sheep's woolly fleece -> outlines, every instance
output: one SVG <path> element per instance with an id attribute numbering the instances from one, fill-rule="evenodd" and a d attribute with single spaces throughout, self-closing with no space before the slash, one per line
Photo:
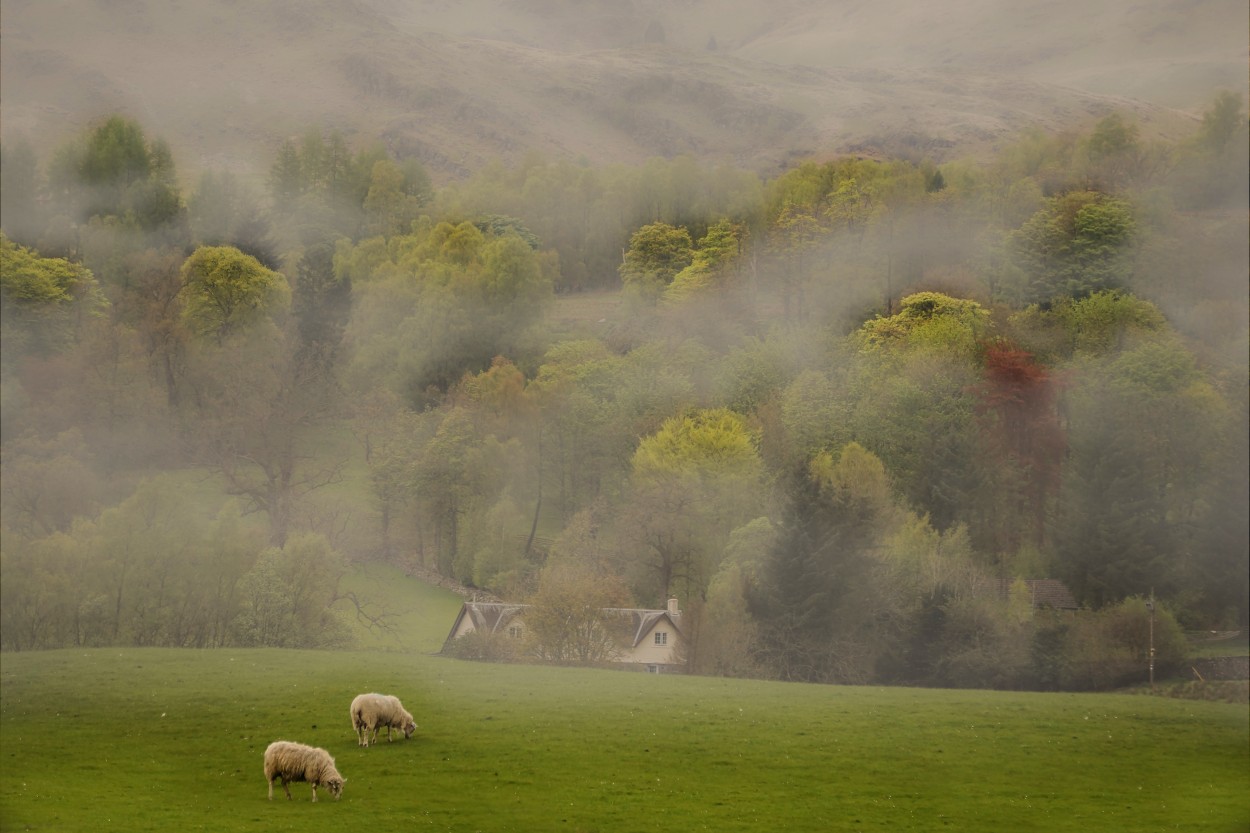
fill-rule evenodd
<path id="1" fill-rule="evenodd" d="M 392 728 L 402 731 L 406 740 L 410 738 L 417 727 L 411 714 L 406 711 L 397 697 L 375 693 L 359 694 L 352 702 L 350 709 L 352 726 L 358 737 L 358 745 L 367 746 L 376 741 L 379 728 L 386 727 L 388 742 L 390 741 Z"/>
<path id="2" fill-rule="evenodd" d="M 312 801 L 317 802 L 317 787 L 321 786 L 327 789 L 337 801 L 340 797 L 345 779 L 336 768 L 334 760 L 326 750 L 290 741 L 275 741 L 268 746 L 264 755 L 264 769 L 269 788 L 269 800 L 273 798 L 273 779 L 280 777 L 288 799 L 292 797 L 287 783 L 303 781 L 312 785 Z"/>

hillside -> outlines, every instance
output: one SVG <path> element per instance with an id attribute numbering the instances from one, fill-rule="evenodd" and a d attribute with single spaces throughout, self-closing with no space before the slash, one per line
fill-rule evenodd
<path id="1" fill-rule="evenodd" d="M 1114 108 L 1130 111 L 1147 134 L 1173 137 L 1191 128 L 1191 117 L 1218 87 L 1245 81 L 1245 4 L 1199 1 L 1187 15 L 1165 4 L 1064 3 L 1067 15 L 1037 1 L 1009 13 L 984 0 L 964 0 L 964 14 L 945 6 L 917 12 L 900 3 L 740 2 L 730 14 L 712 2 L 571 3 L 566 0 L 473 0 L 463 3 L 388 0 L 153 3 L 142 0 L 4 0 L 2 36 L 4 136 L 57 144 L 101 115 L 120 111 L 171 143 L 184 173 L 207 167 L 263 172 L 280 140 L 317 124 L 363 138 L 382 137 L 394 150 L 418 156 L 439 180 L 458 177 L 494 159 L 515 161 L 531 151 L 601 164 L 683 154 L 771 172 L 796 157 L 847 151 L 940 159 L 983 153 L 1029 124 L 1055 130 L 1083 126 Z"/>

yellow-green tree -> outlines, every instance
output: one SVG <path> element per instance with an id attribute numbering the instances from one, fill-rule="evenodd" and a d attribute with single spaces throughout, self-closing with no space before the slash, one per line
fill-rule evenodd
<path id="1" fill-rule="evenodd" d="M 694 256 L 694 247 L 689 233 L 685 228 L 662 222 L 656 222 L 642 227 L 633 234 L 619 270 L 624 286 L 646 300 L 656 300 L 672 282 L 676 275 L 691 264 Z"/>
<path id="2" fill-rule="evenodd" d="M 43 258 L 35 251 L 16 244 L 0 232 L 0 319 L 4 354 L 9 360 L 27 351 L 44 354 L 65 348 L 75 340 L 86 322 L 105 311 L 107 304 L 91 271 L 80 264 L 61 258 Z"/>
<path id="3" fill-rule="evenodd" d="M 759 436 L 737 413 L 723 409 L 691 411 L 665 421 L 657 432 L 642 439 L 632 458 L 630 497 L 621 517 L 622 537 L 642 555 L 643 573 L 636 579 L 647 597 L 663 598 L 675 592 L 687 599 L 701 599 L 724 554 L 725 544 L 731 532 L 759 514 L 765 472 L 758 451 Z"/>
<path id="4" fill-rule="evenodd" d="M 223 246 L 207 246 L 198 248 L 182 265 L 184 320 L 191 331 L 200 337 L 210 337 L 220 343 L 231 333 L 278 313 L 290 302 L 290 288 L 282 275 L 265 267 L 255 258 L 233 247 Z"/>

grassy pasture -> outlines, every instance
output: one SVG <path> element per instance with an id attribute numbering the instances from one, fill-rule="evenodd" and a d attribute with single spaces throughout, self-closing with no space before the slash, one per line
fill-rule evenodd
<path id="1" fill-rule="evenodd" d="M 356 564 L 341 579 L 339 587 L 341 593 L 351 592 L 372 615 L 385 615 L 387 628 L 371 628 L 366 621 L 355 615 L 355 609 L 347 599 L 340 599 L 335 606 L 336 611 L 349 625 L 356 645 L 367 650 L 383 650 L 430 653 L 439 652 L 463 602 L 462 598 L 449 591 L 430 585 L 408 575 L 393 565 L 377 563 Z"/>
<path id="2" fill-rule="evenodd" d="M 412 831 L 817 831 L 1244 831 L 1250 823 L 1250 737 L 1245 706 L 1136 696 L 1009 693 L 821 686 L 526 666 L 495 666 L 392 651 L 315 652 L 260 650 L 97 649 L 15 654 L 0 656 L 0 831 Z M 308 785 L 291 785 L 296 801 L 267 801 L 261 763 L 264 746 L 281 737 L 329 748 L 347 780 L 342 801 L 311 803 Z M 366 689 L 399 693 L 420 724 L 415 738 L 358 750 L 346 715 L 351 696 Z"/>

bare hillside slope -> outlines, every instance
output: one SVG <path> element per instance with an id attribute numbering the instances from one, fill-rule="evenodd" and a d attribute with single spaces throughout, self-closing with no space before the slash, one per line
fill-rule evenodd
<path id="1" fill-rule="evenodd" d="M 1226 78 L 1237 63 L 1236 36 L 1227 33 L 1246 16 L 1224 0 L 1194 2 L 1195 14 L 1179 15 L 1174 2 L 1132 6 L 1132 26 L 1101 39 L 1075 36 L 1041 0 L 1024 3 L 1018 15 L 989 0 L 964 0 L 964 15 L 912 3 L 790 0 L 742 3 L 575 0 L 201 0 L 4 0 L 0 44 L 4 136 L 57 144 L 103 114 L 123 112 L 172 144 L 184 171 L 228 166 L 260 175 L 281 139 L 318 125 L 386 143 L 423 159 L 438 179 L 460 176 L 493 159 L 514 160 L 531 151 L 603 163 L 685 154 L 769 171 L 798 156 L 849 151 L 946 158 L 984 152 L 1029 124 L 1054 129 L 1081 127 L 1114 108 L 1132 112 L 1147 134 L 1173 135 L 1189 129 L 1205 83 Z M 1154 101 L 1114 82 L 1126 73 L 1141 83 L 1144 63 L 1161 69 L 1183 62 L 1203 79 Z M 1081 12 L 1073 26 L 1106 26 L 1122 3 L 1061 3 Z M 1241 77 L 1245 77 L 1245 26 L 1239 24 Z"/>

